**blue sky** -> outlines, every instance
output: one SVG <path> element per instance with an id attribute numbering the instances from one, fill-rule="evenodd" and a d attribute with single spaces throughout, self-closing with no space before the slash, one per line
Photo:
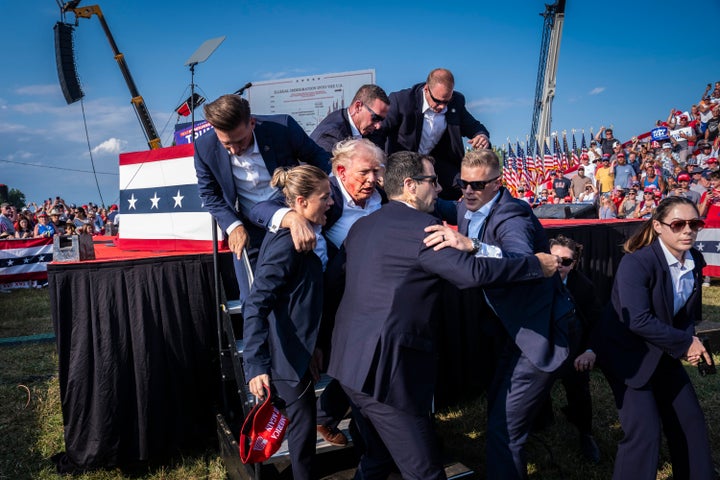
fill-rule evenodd
<path id="1" fill-rule="evenodd" d="M 165 144 L 170 145 L 176 117 L 173 109 L 189 95 L 190 73 L 184 63 L 205 40 L 221 36 L 227 37 L 207 62 L 197 66 L 195 80 L 199 92 L 210 99 L 239 89 L 245 82 L 374 68 L 379 85 L 389 93 L 422 81 L 433 67 L 446 67 L 455 73 L 457 90 L 465 94 L 470 111 L 489 128 L 493 142 L 499 144 L 529 135 L 541 39 L 544 2 L 532 0 L 479 1 L 347 2 L 314 1 L 230 2 L 148 1 L 132 0 L 96 2 L 85 0 L 80 5 L 99 4 Z M 6 26 L 0 30 L 2 77 L 0 84 L 0 182 L 24 192 L 29 202 L 60 194 L 69 203 L 101 202 L 93 174 L 83 120 L 83 109 L 103 200 L 107 205 L 118 201 L 118 153 L 147 149 L 144 135 L 130 105 L 130 95 L 97 18 L 81 19 L 75 34 L 76 65 L 85 95 L 83 103 L 65 104 L 56 73 L 53 26 L 61 18 L 55 0 L 0 1 Z M 720 18 L 720 2 L 704 0 L 638 2 L 567 0 L 552 122 L 553 131 L 579 130 L 613 124 L 620 140 L 650 129 L 657 118 L 666 118 L 671 108 L 687 109 L 697 102 L 706 84 L 720 79 L 720 59 L 713 45 L 712 19 Z"/>

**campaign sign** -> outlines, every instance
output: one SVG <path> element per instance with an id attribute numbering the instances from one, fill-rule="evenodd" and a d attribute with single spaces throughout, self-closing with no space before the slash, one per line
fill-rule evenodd
<path id="1" fill-rule="evenodd" d="M 653 140 L 658 141 L 665 140 L 669 139 L 669 132 L 667 127 L 657 127 L 651 131 L 651 136 Z"/>

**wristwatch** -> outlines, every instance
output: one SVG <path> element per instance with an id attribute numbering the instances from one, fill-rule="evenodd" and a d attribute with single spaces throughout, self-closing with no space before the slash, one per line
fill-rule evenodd
<path id="1" fill-rule="evenodd" d="M 478 252 L 480 249 L 481 245 L 481 241 L 477 238 L 470 238 L 473 247 L 470 253 L 474 254 Z"/>

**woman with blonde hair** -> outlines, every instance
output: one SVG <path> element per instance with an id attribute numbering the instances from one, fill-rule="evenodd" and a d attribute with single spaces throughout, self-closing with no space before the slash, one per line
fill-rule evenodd
<path id="1" fill-rule="evenodd" d="M 326 221 L 326 212 L 333 203 L 328 176 L 318 168 L 307 164 L 288 169 L 282 167 L 274 171 L 271 185 L 282 190 L 288 207 L 309 221 L 314 228 L 317 240 L 316 248 L 308 252 L 296 252 L 289 229 L 282 228 L 266 234 L 259 252 L 254 282 L 244 308 L 244 366 L 250 392 L 259 399 L 265 398 L 265 388 L 272 388 L 274 400 L 286 408 L 290 423 L 287 433 L 293 476 L 297 480 L 315 478 L 313 463 L 316 440 L 316 413 L 314 384 L 319 378 L 318 367 L 321 360 L 315 349 L 322 314 L 323 296 L 323 273 L 327 260 L 327 248 L 320 230 Z"/>

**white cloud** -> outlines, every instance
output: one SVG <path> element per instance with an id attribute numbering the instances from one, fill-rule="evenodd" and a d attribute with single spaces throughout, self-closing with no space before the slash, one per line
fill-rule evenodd
<path id="1" fill-rule="evenodd" d="M 94 153 L 99 153 L 118 154 L 122 151 L 122 147 L 124 142 L 116 138 L 111 138 L 106 140 L 91 150 Z"/>
<path id="2" fill-rule="evenodd" d="M 469 110 L 482 111 L 498 111 L 512 107 L 522 107 L 530 105 L 530 100 L 525 98 L 518 98 L 490 97 L 487 97 L 467 102 L 465 107 Z"/>
<path id="3" fill-rule="evenodd" d="M 50 95 L 57 96 L 60 87 L 56 84 L 48 84 L 46 85 L 30 85 L 18 88 L 14 91 L 20 95 Z"/>
<path id="4" fill-rule="evenodd" d="M 597 95 L 601 93 L 606 90 L 606 87 L 594 87 L 589 93 L 589 95 Z"/>
<path id="5" fill-rule="evenodd" d="M 307 69 L 297 69 L 291 69 L 287 71 L 269 72 L 263 72 L 258 74 L 258 77 L 264 80 L 273 80 L 291 77 L 300 76 L 306 76 L 308 71 Z"/>

